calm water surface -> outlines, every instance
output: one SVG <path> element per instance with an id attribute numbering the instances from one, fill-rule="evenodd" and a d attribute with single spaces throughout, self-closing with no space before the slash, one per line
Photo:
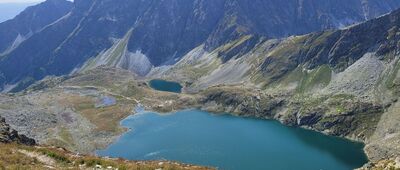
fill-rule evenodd
<path id="1" fill-rule="evenodd" d="M 364 145 L 346 140 L 327 136 L 311 131 L 283 126 L 275 121 L 270 121 L 236 117 L 228 115 L 216 115 L 196 110 L 186 110 L 166 115 L 162 115 L 151 112 L 143 112 L 130 117 L 122 121 L 122 125 L 131 129 L 117 141 L 106 149 L 96 152 L 102 156 L 121 157 L 134 160 L 158 160 L 163 159 L 216 167 L 229 170 L 263 170 L 267 169 L 276 170 L 290 170 L 294 169 L 315 170 L 347 170 L 362 166 L 367 160 L 362 150 Z"/>
<path id="2" fill-rule="evenodd" d="M 151 80 L 149 83 L 151 88 L 155 89 L 155 90 L 171 92 L 177 93 L 181 93 L 182 89 L 182 87 L 179 83 L 175 82 L 168 81 L 164 80 L 156 79 L 155 80 Z"/>

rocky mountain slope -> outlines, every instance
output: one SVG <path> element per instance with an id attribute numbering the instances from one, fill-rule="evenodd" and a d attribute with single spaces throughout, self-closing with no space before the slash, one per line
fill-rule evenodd
<path id="1" fill-rule="evenodd" d="M 36 80 L 40 80 L 47 75 L 66 75 L 83 66 L 88 61 L 98 61 L 93 65 L 103 65 L 107 64 L 132 70 L 142 75 L 146 75 L 151 67 L 176 63 L 185 54 L 202 44 L 205 51 L 209 52 L 230 41 L 249 34 L 274 38 L 306 33 L 325 29 L 342 27 L 387 13 L 400 6 L 400 2 L 396 0 L 329 0 L 325 1 L 303 0 L 290 1 L 274 0 L 262 1 L 228 0 L 184 0 L 154 1 L 124 0 L 118 3 L 111 0 L 76 0 L 70 14 L 60 19 L 27 39 L 16 48 L 5 55 L 0 62 L 0 86 L 15 87 L 14 91 L 21 90 Z M 109 59 L 94 59 L 96 56 Z M 139 64 L 143 68 L 136 68 Z"/>
<path id="2" fill-rule="evenodd" d="M 71 10 L 73 6 L 72 2 L 64 0 L 50 0 L 28 8 L 14 18 L 10 20 L 0 23 L 0 56 L 4 55 L 10 52 L 14 49 L 18 47 L 24 40 L 29 39 L 32 35 L 41 31 L 45 27 L 54 22 L 60 18 L 65 15 Z"/>
<path id="3" fill-rule="evenodd" d="M 186 89 L 194 91 L 218 84 L 237 84 L 246 83 L 267 90 L 271 89 L 285 92 L 308 93 L 350 93 L 357 96 L 361 96 L 371 100 L 384 100 L 370 94 L 375 90 L 387 92 L 393 97 L 397 97 L 398 93 L 397 73 L 398 69 L 398 31 L 400 11 L 398 10 L 390 14 L 349 28 L 335 31 L 331 30 L 281 39 L 268 39 L 251 35 L 244 36 L 225 44 L 210 52 L 204 50 L 203 45 L 201 45 L 185 55 L 178 63 L 172 66 L 155 68 L 148 76 L 153 77 L 162 77 L 168 79 L 175 79 L 190 85 Z M 227 56 L 230 60 L 223 62 Z"/>

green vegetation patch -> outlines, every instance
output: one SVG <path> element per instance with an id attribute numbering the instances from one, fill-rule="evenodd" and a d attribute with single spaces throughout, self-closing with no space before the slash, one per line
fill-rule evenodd
<path id="1" fill-rule="evenodd" d="M 315 88 L 321 88 L 326 86 L 330 83 L 332 75 L 332 71 L 330 67 L 327 65 L 323 65 L 313 70 L 303 70 L 302 67 L 298 67 L 282 78 L 282 79 L 275 83 L 274 83 L 270 85 L 275 87 L 280 86 L 288 86 L 292 84 L 297 84 L 296 91 L 297 93 L 302 94 L 310 91 L 314 89 Z"/>
<path id="2" fill-rule="evenodd" d="M 290 39 L 286 40 L 286 42 L 278 47 L 270 53 L 271 56 L 284 57 L 290 56 L 296 53 L 303 48 L 303 44 L 304 44 L 308 37 L 307 35 L 305 36 L 300 36 L 294 37 Z"/>
<path id="3" fill-rule="evenodd" d="M 298 92 L 303 93 L 313 89 L 314 88 L 319 87 L 317 86 L 323 87 L 327 86 L 330 82 L 331 81 L 332 71 L 329 66 L 325 65 L 324 65 L 315 69 L 308 73 L 307 71 L 303 71 L 303 76 L 297 89 Z"/>
<path id="4" fill-rule="evenodd" d="M 286 86 L 291 84 L 292 83 L 299 83 L 304 75 L 303 71 L 302 71 L 301 67 L 298 67 L 292 71 L 280 81 L 279 80 L 278 84 Z"/>
<path id="5" fill-rule="evenodd" d="M 42 153 L 51 158 L 52 158 L 58 162 L 63 163 L 71 163 L 71 161 L 65 156 L 60 154 L 54 153 L 56 152 L 47 151 L 43 150 Z"/>
<path id="6" fill-rule="evenodd" d="M 64 142 L 68 144 L 73 144 L 74 142 L 73 138 L 71 134 L 68 130 L 67 128 L 61 128 L 60 133 L 59 131 L 59 135 Z"/>
<path id="7" fill-rule="evenodd" d="M 23 90 L 34 83 L 36 80 L 32 77 L 27 77 L 25 78 L 21 81 L 19 82 L 17 86 L 13 88 L 10 92 L 15 93 L 13 92 L 18 92 Z"/>

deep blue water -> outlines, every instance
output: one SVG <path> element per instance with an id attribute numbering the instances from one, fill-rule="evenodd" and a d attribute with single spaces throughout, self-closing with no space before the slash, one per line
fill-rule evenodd
<path id="1" fill-rule="evenodd" d="M 346 140 L 325 135 L 311 131 L 297 128 L 286 127 L 275 121 L 270 121 L 236 117 L 228 115 L 218 115 L 196 110 L 186 110 L 166 115 L 149 112 L 143 112 L 130 117 L 122 121 L 122 125 L 132 129 L 105 150 L 96 152 L 102 156 L 121 157 L 134 160 L 156 160 L 163 159 L 216 167 L 229 170 L 290 170 L 294 169 L 315 170 L 347 170 L 362 166 L 367 160 L 362 149 L 364 145 Z"/>
<path id="2" fill-rule="evenodd" d="M 168 81 L 164 80 L 156 79 L 155 80 L 151 80 L 149 83 L 151 88 L 155 89 L 155 90 L 171 92 L 177 93 L 181 93 L 182 89 L 182 87 L 179 83 L 175 82 Z"/>

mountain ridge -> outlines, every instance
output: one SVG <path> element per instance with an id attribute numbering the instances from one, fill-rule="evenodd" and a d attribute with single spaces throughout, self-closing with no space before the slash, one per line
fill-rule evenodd
<path id="1" fill-rule="evenodd" d="M 309 0 L 303 1 L 290 1 L 284 2 L 275 0 L 247 2 L 242 0 L 228 1 L 223 0 L 213 1 L 204 0 L 196 1 L 181 1 L 177 0 L 165 1 L 126 1 L 116 4 L 109 0 L 99 1 L 83 1 L 77 0 L 74 4 L 71 14 L 42 31 L 36 36 L 24 41 L 23 45 L 12 51 L 0 61 L 0 71 L 3 75 L 0 84 L 9 85 L 20 83 L 20 89 L 48 75 L 64 75 L 81 66 L 89 59 L 112 46 L 112 39 L 123 37 L 129 29 L 134 28 L 132 35 L 128 42 L 127 51 L 132 52 L 141 51 L 150 63 L 148 67 L 174 64 L 186 53 L 205 42 L 205 50 L 210 51 L 243 35 L 252 34 L 269 37 L 279 37 L 296 34 L 302 34 L 329 28 L 335 28 L 340 27 L 338 23 L 343 21 L 342 25 L 346 25 L 361 21 L 389 12 L 395 7 L 400 7 L 400 2 L 393 0 L 378 1 L 374 0 L 364 1 L 358 0 L 346 1 L 346 3 L 331 1 L 324 3 Z M 283 4 L 290 4 L 287 9 L 276 7 Z M 350 19 L 346 16 L 356 16 Z M 43 44 L 36 44 L 36 42 L 43 42 Z"/>
<path id="2" fill-rule="evenodd" d="M 34 34 L 38 32 L 46 26 L 54 22 L 61 17 L 67 14 L 72 8 L 72 2 L 68 1 L 60 0 L 49 0 L 34 6 L 29 7 L 12 19 L 8 20 L 4 22 L 0 23 L 0 36 L 2 37 L 0 41 L 0 54 L 4 55 L 9 52 L 16 48 L 22 42 L 27 39 Z"/>

